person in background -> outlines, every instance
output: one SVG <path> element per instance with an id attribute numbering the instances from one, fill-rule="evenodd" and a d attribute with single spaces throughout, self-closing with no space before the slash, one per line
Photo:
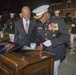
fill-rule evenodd
<path id="1" fill-rule="evenodd" d="M 60 63 L 61 59 L 64 58 L 65 54 L 66 56 L 66 50 L 65 43 L 69 41 L 69 35 L 66 25 L 64 21 L 61 17 L 54 17 L 56 16 L 51 17 L 48 11 L 49 5 L 43 5 L 41 6 L 40 6 L 33 10 L 32 12 L 36 14 L 34 17 L 37 19 L 37 26 L 36 24 L 37 28 L 37 32 L 36 37 L 37 35 L 37 41 L 39 38 L 39 42 L 37 43 L 42 43 L 43 45 L 43 50 L 47 51 L 48 52 L 54 53 L 55 54 L 54 63 L 54 75 L 58 75 L 58 70 Z"/>
<path id="2" fill-rule="evenodd" d="M 36 20 L 35 19 L 31 17 L 31 12 L 29 7 L 28 6 L 24 6 L 23 8 L 22 6 L 21 15 L 22 13 L 22 18 L 18 19 L 19 20 L 15 22 L 15 39 L 14 40 L 16 41 L 14 42 L 23 46 L 29 46 L 29 48 L 32 42 L 33 44 L 37 45 L 33 42 L 35 42 L 36 32 Z M 24 50 L 24 47 L 23 48 Z"/>
<path id="3" fill-rule="evenodd" d="M 19 13 L 19 18 L 22 18 L 22 13 Z"/>
<path id="4" fill-rule="evenodd" d="M 4 26 L 2 20 L 2 15 L 0 15 L 0 38 L 3 38 L 4 37 L 4 33 L 3 30 Z"/>
<path id="5" fill-rule="evenodd" d="M 76 13 L 75 11 L 75 16 L 72 23 L 71 24 L 71 28 L 70 41 L 70 49 L 69 47 L 70 51 L 70 55 L 73 54 L 74 54 L 76 53 L 72 50 L 75 50 L 74 44 L 74 40 L 76 37 Z"/>
<path id="6" fill-rule="evenodd" d="M 15 28 L 15 21 L 16 21 L 15 17 L 15 13 L 10 13 L 10 18 L 7 22 L 7 29 L 9 36 L 9 38 L 11 42 L 14 42 L 14 38 Z"/>
<path id="7" fill-rule="evenodd" d="M 55 11 L 54 12 L 54 16 L 56 17 L 60 17 L 60 12 L 61 11 L 57 10 Z"/>

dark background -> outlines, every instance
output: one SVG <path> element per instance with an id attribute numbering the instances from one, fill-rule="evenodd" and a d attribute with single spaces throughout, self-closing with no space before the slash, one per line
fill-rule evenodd
<path id="1" fill-rule="evenodd" d="M 16 12 L 14 13 L 19 12 L 20 12 L 22 7 L 22 6 L 27 5 L 32 9 L 30 10 L 32 10 L 37 7 L 44 4 L 50 4 L 54 2 L 58 2 L 62 0 L 0 0 L 0 13 L 3 11 Z"/>

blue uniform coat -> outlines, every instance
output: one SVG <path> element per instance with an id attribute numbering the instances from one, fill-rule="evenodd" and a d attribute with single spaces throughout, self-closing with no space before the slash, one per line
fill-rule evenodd
<path id="1" fill-rule="evenodd" d="M 37 32 L 38 30 L 37 35 L 37 41 L 39 37 L 39 40 L 40 38 L 39 42 L 45 42 L 46 40 L 50 40 L 52 44 L 51 46 L 47 47 L 44 46 L 44 50 L 50 52 L 55 53 L 55 60 L 57 60 L 61 59 L 65 56 L 66 52 L 65 42 L 66 43 L 67 43 L 69 39 L 69 35 L 66 25 L 64 21 L 61 17 L 50 17 L 47 22 L 47 23 L 42 25 L 42 23 L 40 22 L 37 23 Z"/>

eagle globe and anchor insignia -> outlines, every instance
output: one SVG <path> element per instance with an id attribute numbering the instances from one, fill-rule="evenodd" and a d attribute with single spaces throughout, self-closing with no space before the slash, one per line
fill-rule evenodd
<path id="1" fill-rule="evenodd" d="M 53 23 L 49 24 L 48 30 L 49 29 L 50 31 L 54 31 L 53 32 L 58 30 L 59 28 L 58 27 L 58 23 Z M 55 32 L 52 36 L 53 37 L 57 36 L 56 35 Z"/>

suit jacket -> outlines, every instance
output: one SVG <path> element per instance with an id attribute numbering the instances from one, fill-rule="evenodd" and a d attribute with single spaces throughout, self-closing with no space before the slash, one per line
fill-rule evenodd
<path id="1" fill-rule="evenodd" d="M 26 46 L 30 46 L 30 43 L 34 43 L 35 42 L 36 32 L 36 21 L 32 18 L 31 17 L 30 21 L 28 33 L 26 35 L 26 32 L 24 28 L 22 19 L 19 19 L 19 20 L 15 22 L 15 43 L 17 43 L 23 46 L 26 45 Z"/>
<path id="2" fill-rule="evenodd" d="M 66 52 L 66 50 L 65 43 L 69 41 L 69 34 L 64 21 L 62 18 L 58 17 L 50 17 L 46 24 L 42 25 L 42 23 L 40 22 L 37 23 L 37 32 L 38 30 L 37 36 L 38 38 L 36 39 L 40 38 L 40 43 L 41 41 L 44 42 L 48 40 L 50 40 L 52 44 L 51 46 L 47 47 L 44 46 L 44 50 L 50 52 L 55 53 L 55 60 L 57 60 L 61 59 L 65 56 Z"/>

